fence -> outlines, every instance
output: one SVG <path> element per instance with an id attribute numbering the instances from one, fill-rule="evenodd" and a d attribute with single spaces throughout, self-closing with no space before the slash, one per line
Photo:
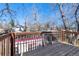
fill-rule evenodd
<path id="1" fill-rule="evenodd" d="M 26 52 L 37 49 L 39 46 L 42 46 L 42 43 L 44 38 L 41 34 L 40 32 L 27 32 L 29 33 L 23 32 L 25 33 L 15 33 L 15 55 L 20 54 L 21 55 L 25 52 Z"/>
<path id="2" fill-rule="evenodd" d="M 9 33 L 7 34 L 3 34 L 5 35 L 0 36 L 0 56 L 5 56 L 3 55 L 8 56 L 9 56 L 13 54 L 12 51 L 14 49 L 10 49 L 12 48 L 12 43 L 13 43 L 12 39 L 12 35 Z"/>
<path id="3" fill-rule="evenodd" d="M 57 41 L 66 42 L 66 43 L 75 45 L 79 46 L 79 39 L 78 41 L 79 37 L 78 39 L 79 35 L 79 32 L 64 31 L 58 31 L 54 32 L 20 32 L 22 33 L 19 32 L 15 33 L 17 32 L 11 33 L 10 33 L 0 36 L 0 55 L 5 56 L 3 55 L 8 56 L 13 55 L 11 56 L 16 55 L 23 55 L 23 53 L 28 53 L 26 52 L 30 51 L 40 48 L 38 47 L 43 47 L 49 45 L 47 44 L 51 44 L 54 42 L 52 41 Z"/>
<path id="4" fill-rule="evenodd" d="M 0 36 L 0 55 L 3 56 L 8 56 L 13 55 L 22 54 L 22 53 L 30 51 L 38 48 L 38 46 L 42 46 L 43 44 L 42 43 L 44 38 L 43 37 L 40 32 L 24 32 L 20 33 L 10 33 Z"/>
<path id="5" fill-rule="evenodd" d="M 62 40 L 60 41 L 67 43 L 67 44 L 71 44 L 77 46 L 79 46 L 79 32 L 66 31 L 62 31 L 62 38 L 61 36 Z"/>
<path id="6" fill-rule="evenodd" d="M 37 48 L 46 46 L 51 43 L 52 45 L 52 41 L 56 40 L 56 41 L 60 40 L 58 39 L 61 38 L 60 33 L 62 32 L 20 32 L 22 33 L 18 32 L 17 33 L 15 32 L 13 33 L 9 33 L 4 35 L 0 37 L 0 55 L 8 55 L 6 56 L 13 55 L 22 55 L 22 54 L 27 52 L 30 51 L 37 49 Z"/>

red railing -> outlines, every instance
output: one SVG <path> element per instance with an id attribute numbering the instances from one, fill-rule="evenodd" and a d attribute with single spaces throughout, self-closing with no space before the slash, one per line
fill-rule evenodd
<path id="1" fill-rule="evenodd" d="M 21 55 L 25 52 L 26 52 L 37 49 L 39 46 L 42 46 L 42 41 L 43 43 L 44 38 L 41 34 L 40 32 L 29 32 L 25 33 L 27 32 L 24 32 L 20 33 L 15 33 L 15 54 L 18 55 L 16 54 L 21 54 Z"/>

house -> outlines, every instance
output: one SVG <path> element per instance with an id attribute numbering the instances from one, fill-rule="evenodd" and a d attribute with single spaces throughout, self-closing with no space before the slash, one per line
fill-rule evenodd
<path id="1" fill-rule="evenodd" d="M 18 25 L 12 28 L 12 32 L 20 32 L 24 31 L 24 27 L 22 25 Z"/>

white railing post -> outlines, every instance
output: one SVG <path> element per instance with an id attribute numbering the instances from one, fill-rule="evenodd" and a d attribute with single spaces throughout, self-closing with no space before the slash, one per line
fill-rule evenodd
<path id="1" fill-rule="evenodd" d="M 27 49 L 26 49 L 28 53 L 28 40 L 27 39 L 27 43 L 26 47 Z"/>

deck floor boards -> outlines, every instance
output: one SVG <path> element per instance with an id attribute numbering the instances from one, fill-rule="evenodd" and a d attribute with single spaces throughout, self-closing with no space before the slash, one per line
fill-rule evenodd
<path id="1" fill-rule="evenodd" d="M 41 47 L 35 50 L 31 51 L 28 52 L 23 54 L 23 56 L 79 56 L 79 48 L 74 46 L 61 43 L 54 43 L 51 45 L 49 45 L 45 47 Z"/>

